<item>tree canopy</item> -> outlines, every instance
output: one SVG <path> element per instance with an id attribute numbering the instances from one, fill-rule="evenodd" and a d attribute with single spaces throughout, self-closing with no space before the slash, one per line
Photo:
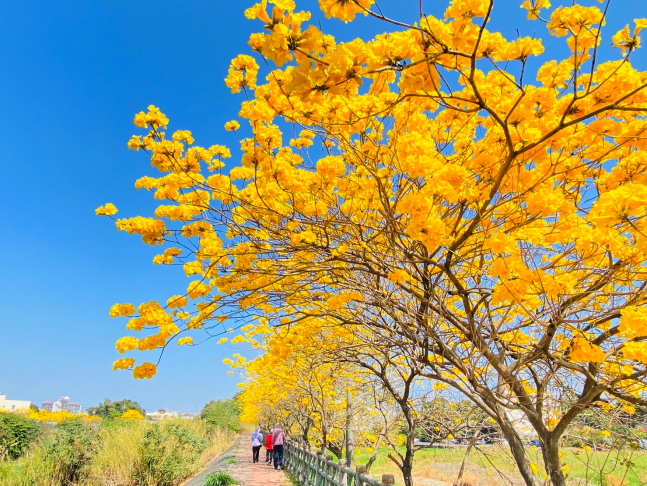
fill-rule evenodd
<path id="1" fill-rule="evenodd" d="M 198 147 L 187 129 L 167 134 L 168 118 L 155 106 L 135 116 L 134 123 L 144 131 L 127 142 L 130 149 L 146 151 L 161 176 L 140 178 L 135 184 L 163 202 L 153 216 L 116 219 L 117 229 L 140 235 L 146 244 L 166 246 L 154 264 L 180 264 L 192 279 L 186 290 L 161 303 L 116 304 L 111 316 L 132 316 L 126 327 L 133 332 L 154 330 L 143 338 L 128 336 L 117 341 L 118 352 L 159 349 L 171 342 L 194 344 L 194 336 L 212 337 L 240 331 L 229 343 L 250 343 L 278 359 L 288 359 L 290 346 L 300 346 L 326 363 L 347 363 L 362 370 L 389 393 L 408 423 L 407 453 L 395 461 L 410 485 L 419 380 L 453 390 L 479 407 L 501 429 L 525 483 L 538 486 L 546 476 L 555 485 L 567 484 L 559 455 L 560 440 L 582 411 L 601 405 L 629 410 L 646 403 L 647 325 L 646 291 L 647 231 L 647 73 L 636 70 L 629 61 L 647 21 L 641 18 L 615 34 L 603 30 L 610 2 L 574 2 L 572 6 L 552 8 L 547 0 L 525 0 L 530 25 L 519 29 L 534 32 L 544 23 L 545 35 L 564 39 L 567 54 L 545 53 L 542 39 L 531 35 L 510 40 L 488 28 L 492 16 L 506 14 L 490 0 L 451 0 L 442 19 L 423 14 L 414 19 L 391 19 L 371 0 L 319 0 L 325 16 L 351 22 L 357 14 L 369 16 L 391 31 L 373 38 L 340 42 L 320 29 L 292 0 L 262 1 L 244 12 L 265 29 L 248 40 L 254 54 L 235 57 L 225 81 L 232 92 L 246 94 L 238 116 L 248 124 L 231 121 L 224 128 L 241 135 L 239 164 L 224 165 L 231 152 L 226 146 Z M 521 413 L 542 444 L 543 472 L 531 464 L 512 416 Z M 115 370 L 132 368 L 135 378 L 153 377 L 157 366 L 127 357 L 115 362 Z M 118 210 L 109 203 L 96 213 L 111 216 Z M 244 357 L 234 355 L 233 367 L 248 368 Z M 306 360 L 289 361 L 296 370 Z"/>
<path id="2" fill-rule="evenodd" d="M 240 432 L 240 406 L 238 400 L 238 396 L 230 399 L 211 401 L 204 406 L 200 413 L 200 418 L 205 421 L 212 428 L 217 427 L 230 430 L 234 432 Z"/>
<path id="3" fill-rule="evenodd" d="M 145 413 L 143 408 L 137 402 L 125 399 L 116 401 L 112 401 L 106 397 L 102 402 L 95 407 L 89 407 L 86 411 L 88 415 L 93 415 L 98 416 L 104 419 L 114 419 L 122 416 L 127 412 L 132 410 L 138 412 L 139 416 L 143 417 Z"/>

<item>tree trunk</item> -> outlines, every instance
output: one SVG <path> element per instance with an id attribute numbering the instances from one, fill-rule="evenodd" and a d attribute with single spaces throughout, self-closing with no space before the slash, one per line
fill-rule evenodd
<path id="1" fill-rule="evenodd" d="M 526 454 L 525 448 L 523 443 L 510 421 L 507 419 L 503 410 L 499 410 L 499 418 L 497 421 L 500 426 L 505 439 L 508 441 L 511 452 L 517 465 L 517 467 L 527 486 L 542 486 L 542 483 L 532 470 Z"/>
<path id="2" fill-rule="evenodd" d="M 566 486 L 566 480 L 563 473 L 561 463 L 559 456 L 559 439 L 555 440 L 542 441 L 542 455 L 544 460 L 546 471 L 551 481 L 551 484 L 555 486 Z"/>
<path id="3" fill-rule="evenodd" d="M 398 457 L 394 457 L 391 453 L 387 456 L 398 466 L 401 472 L 405 486 L 414 486 L 412 475 L 414 452 L 414 446 L 415 428 L 411 426 L 406 438 L 405 447 L 405 451 L 404 455 L 396 451 Z"/>
<path id="4" fill-rule="evenodd" d="M 353 444 L 354 440 L 352 428 L 352 408 L 351 395 L 349 390 L 347 390 L 346 403 L 347 401 L 346 414 L 346 432 L 345 437 L 346 455 L 347 467 L 352 468 L 353 466 Z"/>
<path id="5" fill-rule="evenodd" d="M 339 443 L 328 442 L 327 447 L 330 452 L 340 460 L 343 456 L 343 450 L 342 445 L 338 444 Z"/>
<path id="6" fill-rule="evenodd" d="M 407 446 L 401 470 L 405 486 L 413 486 L 412 470 L 413 468 L 413 456 L 414 458 L 413 449 L 413 440 L 410 448 L 408 443 Z"/>
<path id="7" fill-rule="evenodd" d="M 410 421 L 410 426 L 406 438 L 406 449 L 402 464 L 401 470 L 405 486 L 413 486 L 413 481 L 412 474 L 414 454 L 415 442 L 414 443 L 415 435 L 415 428 Z"/>

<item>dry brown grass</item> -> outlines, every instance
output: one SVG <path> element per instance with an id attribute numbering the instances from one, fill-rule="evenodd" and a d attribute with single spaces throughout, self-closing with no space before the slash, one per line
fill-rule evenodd
<path id="1" fill-rule="evenodd" d="M 607 486 L 627 486 L 628 482 L 624 479 L 619 477 L 612 474 L 610 474 L 606 476 Z"/>
<path id="2" fill-rule="evenodd" d="M 452 464 L 437 464 L 433 466 L 425 466 L 417 468 L 414 473 L 414 479 L 416 483 L 424 484 L 430 481 L 438 481 L 448 485 L 454 485 L 458 475 L 459 468 Z M 496 475 L 483 469 L 477 469 L 470 466 L 462 475 L 460 486 L 499 486 L 503 484 L 511 484 L 508 482 L 504 483 L 498 479 Z"/>

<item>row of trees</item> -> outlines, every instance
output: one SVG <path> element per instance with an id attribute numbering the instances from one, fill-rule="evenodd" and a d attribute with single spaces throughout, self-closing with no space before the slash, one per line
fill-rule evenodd
<path id="1" fill-rule="evenodd" d="M 492 0 L 452 0 L 441 19 L 421 12 L 416 19 L 394 19 L 369 0 L 320 1 L 325 16 L 349 22 L 362 13 L 391 31 L 373 38 L 339 42 L 309 22 L 310 13 L 297 11 L 293 0 L 273 0 L 252 6 L 244 14 L 265 28 L 249 38 L 256 57 L 242 55 L 233 60 L 225 83 L 233 91 L 247 94 L 239 115 L 250 123 L 244 130 L 234 120 L 225 127 L 242 133 L 240 163 L 224 173 L 228 147 L 197 147 L 189 131 L 164 132 L 169 119 L 154 106 L 135 116 L 135 124 L 146 131 L 130 140 L 129 148 L 146 151 L 161 177 L 142 177 L 136 184 L 164 202 L 151 217 L 117 219 L 117 229 L 141 235 L 145 244 L 167 245 L 154 264 L 181 264 L 192 283 L 165 303 L 119 304 L 111 308 L 111 316 L 132 316 L 126 327 L 132 331 L 153 331 L 142 338 L 127 336 L 116 343 L 120 352 L 157 349 L 171 343 L 192 344 L 198 330 L 210 338 L 241 328 L 232 342 L 262 347 L 267 354 L 249 364 L 239 355 L 229 363 L 248 372 L 250 379 L 242 399 L 246 416 L 264 417 L 253 405 L 260 395 L 273 404 L 290 401 L 288 420 L 298 421 L 302 435 L 317 426 L 325 447 L 341 439 L 333 433 L 353 401 L 361 402 L 387 428 L 396 419 L 405 424 L 404 447 L 393 455 L 407 486 L 412 485 L 414 441 L 426 403 L 446 387 L 498 427 L 527 486 L 567 484 L 559 451 L 564 437 L 586 412 L 600 409 L 632 411 L 646 404 L 647 316 L 645 282 L 647 75 L 630 65 L 645 18 L 611 36 L 611 50 L 604 29 L 610 3 L 552 8 L 547 0 L 525 0 L 530 25 L 518 29 L 533 32 L 544 23 L 549 36 L 566 38 L 567 56 L 540 60 L 545 45 L 535 36 L 508 40 L 488 27 L 492 16 L 499 15 Z M 532 464 L 514 418 L 521 416 L 541 444 L 543 465 Z M 157 366 L 128 357 L 115 362 L 115 369 L 133 368 L 135 378 L 153 377 Z M 96 213 L 111 216 L 118 211 L 109 203 Z M 264 83 L 259 80 L 260 64 L 268 68 Z M 336 415 L 321 413 L 333 402 Z"/>

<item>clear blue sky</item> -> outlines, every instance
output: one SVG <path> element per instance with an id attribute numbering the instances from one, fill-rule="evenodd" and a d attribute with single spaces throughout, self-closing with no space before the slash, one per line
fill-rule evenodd
<path id="1" fill-rule="evenodd" d="M 136 238 L 117 232 L 109 219 L 95 217 L 94 208 L 109 201 L 117 205 L 121 216 L 150 215 L 155 205 L 149 193 L 136 191 L 132 184 L 140 175 L 155 175 L 145 155 L 126 150 L 126 140 L 138 130 L 132 125 L 132 116 L 150 104 L 158 105 L 171 119 L 171 129 L 190 129 L 199 144 L 237 144 L 221 127 L 236 116 L 241 98 L 229 94 L 223 82 L 230 59 L 239 53 L 249 53 L 246 42 L 250 32 L 259 30 L 261 24 L 244 19 L 243 10 L 254 1 L 189 0 L 126 1 L 72 0 L 57 2 L 36 0 L 0 3 L 0 137 L 4 185 L 0 202 L 1 237 L 0 318 L 0 389 L 13 399 L 27 399 L 37 403 L 67 395 L 87 408 L 105 398 L 137 400 L 147 409 L 164 407 L 198 410 L 209 400 L 234 395 L 238 381 L 220 361 L 234 351 L 211 342 L 192 349 L 173 347 L 166 353 L 158 374 L 153 380 L 133 380 L 129 372 L 111 372 L 111 362 L 118 357 L 113 342 L 125 334 L 125 321 L 109 319 L 108 310 L 113 303 L 162 300 L 185 289 L 188 281 L 179 268 L 153 267 L 151 260 L 158 250 L 144 245 Z M 547 36 L 541 23 L 527 24 L 519 0 L 497 0 L 493 25 L 512 39 L 519 24 L 525 29 L 520 34 Z M 384 31 L 386 27 L 363 19 L 347 26 L 337 20 L 329 23 L 315 9 L 315 0 L 297 1 L 298 7 L 314 11 L 313 21 L 327 25 L 323 29 L 346 40 Z M 610 36 L 635 17 L 647 17 L 647 3 L 643 0 L 615 0 L 603 46 L 610 45 Z M 381 1 L 385 14 L 412 22 L 418 0 Z M 427 13 L 439 15 L 447 1 L 427 0 Z M 634 61 L 642 69 L 647 69 L 645 51 L 637 51 Z"/>

